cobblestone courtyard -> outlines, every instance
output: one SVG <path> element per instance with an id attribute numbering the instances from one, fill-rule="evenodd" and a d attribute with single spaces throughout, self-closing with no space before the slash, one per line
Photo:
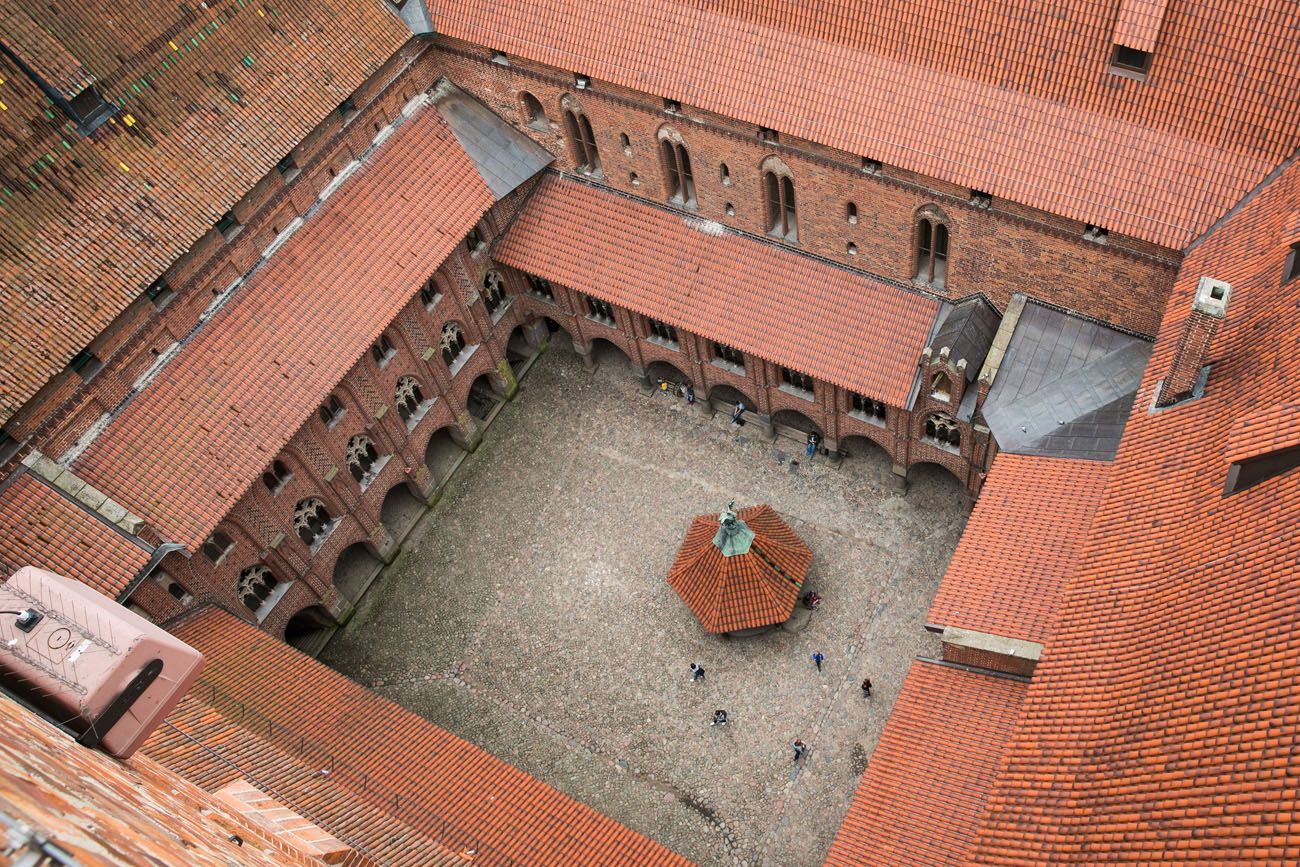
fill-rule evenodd
<path id="1" fill-rule="evenodd" d="M 884 453 L 855 454 L 839 468 L 802 462 L 799 445 L 700 417 L 675 398 L 639 392 L 626 365 L 607 361 L 592 375 L 564 348 L 544 353 L 455 478 L 320 658 L 337 669 L 700 864 L 821 865 L 913 657 L 938 653 L 938 640 L 923 631 L 925 614 L 969 512 L 957 482 L 936 467 L 919 467 L 906 496 L 893 490 Z M 732 497 L 739 506 L 769 502 L 815 552 L 809 584 L 825 601 L 800 627 L 732 641 L 706 634 L 664 579 L 692 516 L 721 510 Z M 812 748 L 801 770 L 792 768 L 790 743 L 800 737 Z M 688 663 L 699 660 L 708 673 L 702 685 L 689 682 Z M 717 707 L 729 711 L 731 725 L 712 729 L 707 722 Z M 877 695 L 865 702 L 856 685 L 870 675 Z M 827 658 L 820 675 L 809 658 L 819 648 Z"/>

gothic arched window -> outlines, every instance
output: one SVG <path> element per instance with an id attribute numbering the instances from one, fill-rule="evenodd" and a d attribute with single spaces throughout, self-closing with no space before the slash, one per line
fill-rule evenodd
<path id="1" fill-rule="evenodd" d="M 270 596 L 279 583 L 268 567 L 258 564 L 244 569 L 240 574 L 237 582 L 236 591 L 242 602 L 250 611 L 257 613 L 262 605 Z"/>
<path id="2" fill-rule="evenodd" d="M 794 190 L 792 177 L 768 169 L 764 174 L 766 229 L 769 235 L 793 242 L 798 241 L 797 215 Z"/>
<path id="3" fill-rule="evenodd" d="M 483 296 L 489 315 L 494 314 L 504 303 L 506 297 L 503 277 L 497 271 L 491 270 L 486 273 L 483 280 Z"/>
<path id="4" fill-rule="evenodd" d="M 946 225 L 936 219 L 924 218 L 918 222 L 916 249 L 916 280 L 936 288 L 944 288 L 946 281 L 949 233 Z"/>
<path id="5" fill-rule="evenodd" d="M 665 175 L 669 201 L 691 207 L 696 206 L 696 192 L 689 154 L 683 143 L 664 138 L 660 141 L 661 158 Z"/>
<path id="6" fill-rule="evenodd" d="M 350 473 L 358 483 L 362 483 L 380 457 L 371 439 L 367 436 L 359 434 L 351 438 L 347 443 L 345 459 Z"/>
<path id="7" fill-rule="evenodd" d="M 456 323 L 450 322 L 443 326 L 440 338 L 440 349 L 443 361 L 450 368 L 460 356 L 466 347 L 466 342 L 462 331 Z"/>
<path id="8" fill-rule="evenodd" d="M 327 535 L 332 526 L 332 519 L 324 504 L 318 498 L 307 498 L 297 504 L 294 514 L 294 528 L 301 540 L 310 547 L 314 547 Z"/>
<path id="9" fill-rule="evenodd" d="M 417 380 L 413 377 L 405 376 L 397 382 L 394 395 L 394 401 L 401 420 L 409 422 L 416 415 L 424 401 L 424 396 Z"/>

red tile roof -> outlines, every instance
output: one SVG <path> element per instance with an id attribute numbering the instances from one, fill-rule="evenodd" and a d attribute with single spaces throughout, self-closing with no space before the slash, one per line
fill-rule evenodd
<path id="1" fill-rule="evenodd" d="M 108 596 L 117 597 L 151 559 L 151 549 L 90 514 L 60 493 L 28 474 L 22 474 L 0 493 L 0 581 L 23 566 L 32 565 L 78 580 Z"/>
<path id="2" fill-rule="evenodd" d="M 861 4 L 840 0 L 810 3 L 793 0 L 625 0 L 616 14 L 594 15 L 578 0 L 543 0 L 527 4 L 442 0 L 432 5 L 438 32 L 559 67 L 662 96 L 738 119 L 1171 247 L 1184 247 L 1296 148 L 1300 128 L 1290 86 L 1300 69 L 1300 55 L 1288 31 L 1292 5 L 1286 0 L 1235 3 L 1173 2 L 1167 11 L 1150 73 L 1141 83 L 1108 74 L 1117 7 L 1115 0 L 1081 0 L 1045 5 L 986 0 L 958 4 L 936 0 L 880 0 L 866 14 Z"/>
<path id="3" fill-rule="evenodd" d="M 713 543 L 721 522 L 716 514 L 698 516 L 693 521 L 667 577 L 668 582 L 710 633 L 731 632 L 781 623 L 790 617 L 812 560 L 812 552 L 769 505 L 759 505 L 741 509 L 735 514 L 755 534 L 749 552 L 727 556 Z"/>
<path id="4" fill-rule="evenodd" d="M 1104 489 L 1111 465 L 1107 462 L 1016 455 L 1003 452 L 997 456 L 930 609 L 928 623 L 1042 643 L 1051 636 L 1064 584 L 1074 575 L 1081 543 L 1085 538 Z"/>
<path id="5" fill-rule="evenodd" d="M 7 48 L 65 98 L 71 99 L 94 82 L 94 76 L 53 37 L 13 0 L 0 0 L 0 33 Z"/>
<path id="6" fill-rule="evenodd" d="M 473 165 L 433 108 L 425 108 L 399 127 L 354 176 L 320 208 L 194 337 L 179 355 L 125 408 L 75 465 L 79 473 L 175 540 L 195 550 L 269 461 L 494 201 Z M 366 304 L 357 304 L 359 286 L 365 286 Z"/>
<path id="7" fill-rule="evenodd" d="M 132 0 L 126 3 L 23 4 L 29 26 L 16 29 L 12 15 L 3 22 L 5 38 L 21 36 L 21 48 L 66 90 L 75 87 L 75 63 L 94 73 L 102 96 L 121 109 L 91 140 L 79 136 L 72 124 L 9 59 L 0 57 L 0 175 L 0 281 L 7 289 L 0 310 L 0 423 L 5 421 L 107 326 L 313 128 L 407 41 L 410 32 L 379 2 L 322 4 L 308 0 L 284 0 L 271 6 L 250 3 L 180 4 L 166 0 Z"/>
<path id="8" fill-rule="evenodd" d="M 1294 163 L 1189 252 L 1181 268 L 1151 359 L 1073 581 L 1066 586 L 1055 633 L 1041 656 L 1005 770 L 993 794 L 974 863 L 989 865 L 1057 864 L 1294 863 L 1300 860 L 1300 830 L 1296 823 L 1296 778 L 1300 720 L 1296 674 L 1300 669 L 1300 471 L 1293 470 L 1234 495 L 1223 495 L 1235 430 L 1300 396 L 1300 317 L 1295 316 L 1298 283 L 1280 284 L 1291 216 L 1300 206 L 1300 164 Z M 1151 413 L 1156 383 L 1169 369 L 1200 276 L 1227 280 L 1234 288 L 1226 317 L 1209 349 L 1211 368 L 1203 397 Z M 1291 441 L 1292 431 L 1269 431 L 1265 424 L 1250 436 L 1258 445 Z M 1290 425 L 1290 414 L 1277 413 L 1276 423 Z"/>
<path id="9" fill-rule="evenodd" d="M 1115 43 L 1149 53 L 1154 51 L 1160 28 L 1169 0 L 1121 0 L 1113 38 Z"/>
<path id="10" fill-rule="evenodd" d="M 938 304 L 930 298 L 733 233 L 721 225 L 633 201 L 623 196 L 551 175 L 544 180 L 493 255 L 499 261 L 831 383 L 896 406 L 905 406 Z"/>
<path id="11" fill-rule="evenodd" d="M 198 788 L 144 756 L 137 755 L 124 762 L 78 745 L 68 736 L 5 697 L 0 697 L 0 802 L 8 819 L 21 821 L 65 851 L 84 867 L 116 867 L 123 864 L 184 864 L 196 867 L 221 867 L 237 863 L 251 867 L 284 867 L 287 863 L 308 867 L 309 862 L 277 848 L 267 837 Z M 6 833 L 3 854 L 27 863 L 9 847 L 12 835 Z M 233 833 L 244 839 L 240 847 L 229 840 Z M 351 867 L 358 861 L 343 862 Z"/>
<path id="12" fill-rule="evenodd" d="M 314 756 L 331 755 L 350 771 L 337 779 L 363 801 L 378 806 L 457 852 L 470 845 L 480 853 L 474 863 L 546 865 L 685 865 L 689 863 L 670 851 L 359 685 L 228 613 L 208 608 L 179 623 L 173 633 L 205 654 L 209 661 L 201 682 L 190 697 L 203 702 L 206 683 L 244 703 L 258 720 L 267 719 L 302 739 Z M 365 774 L 364 792 L 357 775 Z"/>
<path id="13" fill-rule="evenodd" d="M 937 867 L 966 864 L 986 801 L 1014 729 L 1027 684 L 1016 679 L 972 672 L 927 660 L 914 661 L 827 858 L 826 867 Z"/>

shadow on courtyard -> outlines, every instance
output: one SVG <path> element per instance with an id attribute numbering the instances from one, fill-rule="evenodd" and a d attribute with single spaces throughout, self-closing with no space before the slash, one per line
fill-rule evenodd
<path id="1" fill-rule="evenodd" d="M 553 349 L 539 360 L 521 390 L 407 541 L 397 561 L 373 584 L 353 617 L 320 656 L 323 662 L 701 864 L 821 865 L 912 658 L 937 653 L 937 641 L 923 631 L 925 613 L 966 519 L 967 504 L 957 482 L 935 467 L 918 468 L 905 497 L 892 489 L 884 453 L 865 449 L 834 470 L 821 463 L 789 466 L 797 444 L 775 444 L 695 414 L 674 397 L 642 394 L 618 357 L 606 357 L 593 376 L 568 352 Z M 692 516 L 720 510 L 733 497 L 739 506 L 769 502 L 815 552 L 809 583 L 825 601 L 801 629 L 732 640 L 705 634 L 664 579 Z M 803 769 L 794 774 L 789 745 L 797 737 L 812 747 Z M 715 708 L 727 708 L 732 723 L 723 730 L 707 725 Z M 870 675 L 877 695 L 865 702 L 856 685 Z M 702 685 L 688 681 L 692 660 L 708 671 Z M 818 648 L 827 656 L 820 676 L 808 657 Z"/>

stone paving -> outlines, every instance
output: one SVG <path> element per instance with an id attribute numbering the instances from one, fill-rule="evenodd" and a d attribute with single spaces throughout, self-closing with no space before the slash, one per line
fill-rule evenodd
<path id="1" fill-rule="evenodd" d="M 456 476 L 320 658 L 356 680 L 701 864 L 821 865 L 911 661 L 938 652 L 938 640 L 923 631 L 925 614 L 969 512 L 956 481 L 934 466 L 917 469 L 906 496 L 893 489 L 883 452 L 851 457 L 839 468 L 803 461 L 800 446 L 699 416 L 677 398 L 639 391 L 626 364 L 607 360 L 592 375 L 574 355 L 556 347 L 542 356 Z M 704 632 L 664 579 L 692 516 L 721 510 L 732 497 L 739 506 L 766 501 L 782 514 L 815 552 L 809 583 L 825 600 L 799 627 L 730 641 Z M 799 737 L 812 748 L 801 769 L 793 768 L 790 744 Z M 731 715 L 725 729 L 707 725 L 718 707 Z M 704 683 L 689 682 L 691 660 L 707 669 Z M 876 696 L 864 701 L 857 687 L 870 675 Z M 819 675 L 809 657 L 819 648 L 827 658 Z"/>

